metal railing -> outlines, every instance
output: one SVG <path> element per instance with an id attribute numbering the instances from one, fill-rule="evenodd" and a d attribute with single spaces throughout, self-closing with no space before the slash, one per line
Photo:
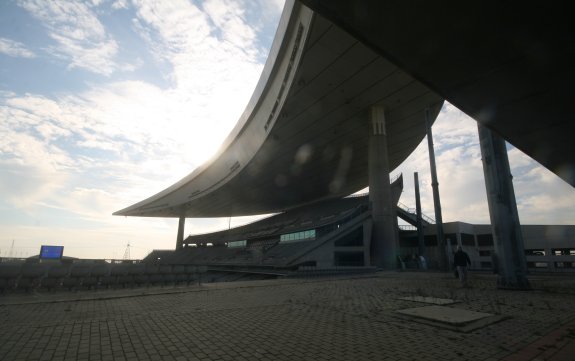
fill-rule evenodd
<path id="1" fill-rule="evenodd" d="M 415 216 L 416 217 L 417 216 L 417 212 L 415 208 L 411 208 L 400 202 L 398 202 L 398 207 L 405 211 L 406 212 L 411 214 Z M 423 213 L 421 213 L 421 216 L 423 220 L 430 224 L 435 224 L 435 220 L 432 218 L 428 216 Z"/>

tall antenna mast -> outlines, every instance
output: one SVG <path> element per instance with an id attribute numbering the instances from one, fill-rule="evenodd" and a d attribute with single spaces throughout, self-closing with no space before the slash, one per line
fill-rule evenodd
<path id="1" fill-rule="evenodd" d="M 125 260 L 129 260 L 130 258 L 130 244 L 128 243 L 124 253 L 123 258 Z"/>
<path id="2" fill-rule="evenodd" d="M 14 245 L 14 240 L 12 240 L 11 246 L 9 252 L 8 257 L 11 258 L 13 257 Z"/>

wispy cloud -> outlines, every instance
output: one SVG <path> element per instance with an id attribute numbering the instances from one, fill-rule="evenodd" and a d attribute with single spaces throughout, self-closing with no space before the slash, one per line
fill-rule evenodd
<path id="1" fill-rule="evenodd" d="M 0 166 L 2 170 L 2 177 L 0 177 L 0 192 L 5 200 L 20 209 L 26 209 L 39 200 L 48 197 L 62 189 L 66 176 L 61 170 L 61 165 L 68 163 L 68 157 L 58 149 L 50 146 L 27 134 L 10 132 L 0 125 Z"/>
<path id="2" fill-rule="evenodd" d="M 116 0 L 112 2 L 112 8 L 116 10 L 121 9 L 126 9 L 128 8 L 128 4 L 127 0 Z"/>
<path id="3" fill-rule="evenodd" d="M 53 55 L 69 62 L 69 68 L 79 68 L 103 75 L 110 75 L 118 68 L 114 60 L 118 50 L 118 43 L 107 33 L 91 7 L 95 4 L 78 1 L 65 1 L 19 0 L 19 5 L 40 21 L 47 30 L 50 37 L 58 44 L 45 49 Z"/>
<path id="4" fill-rule="evenodd" d="M 513 180 L 515 190 L 518 204 L 519 213 L 521 221 L 533 224 L 549 224 L 551 219 L 560 224 L 572 224 L 575 217 L 575 192 L 572 187 L 557 176 L 517 149 L 514 148 L 509 151 L 509 160 L 512 168 Z"/>
<path id="5" fill-rule="evenodd" d="M 240 6 L 237 2 L 229 1 L 208 0 L 202 3 L 203 8 L 218 30 L 219 36 L 222 41 L 229 44 L 242 47 L 248 44 L 254 44 L 256 38 L 256 34 L 253 27 L 246 23 L 245 12 L 245 8 Z M 254 49 L 249 49 L 253 51 Z"/>
<path id="6" fill-rule="evenodd" d="M 31 195 L 24 203 L 15 197 L 13 203 L 25 208 L 39 202 L 58 206 L 64 204 L 82 214 L 79 198 L 88 189 L 99 189 L 96 185 L 92 188 L 77 185 L 77 175 L 99 174 L 106 187 L 101 189 L 106 195 L 118 193 L 114 201 L 100 203 L 110 207 L 95 207 L 107 216 L 121 206 L 130 204 L 166 187 L 187 174 L 213 153 L 234 125 L 251 94 L 250 84 L 255 84 L 262 66 L 247 54 L 256 52 L 255 33 L 242 18 L 242 9 L 232 3 L 228 10 L 211 3 L 209 13 L 185 1 L 179 2 L 135 2 L 137 20 L 145 27 L 151 47 L 173 66 L 173 78 L 178 80 L 169 89 L 163 89 L 142 81 L 116 81 L 94 87 L 79 93 L 48 97 L 40 95 L 4 93 L 0 100 L 0 108 L 6 121 L 3 125 L 4 139 L 23 139 L 18 144 L 6 149 L 4 154 L 20 153 L 21 163 L 30 163 L 31 157 L 24 145 L 28 143 L 43 147 L 42 157 L 60 177 L 51 177 L 55 182 L 50 192 L 27 192 Z M 106 39 L 107 35 L 86 4 L 60 5 L 26 1 L 21 4 L 52 29 L 59 28 L 70 22 L 71 13 L 82 14 L 93 24 L 93 31 L 87 35 L 82 31 L 68 38 L 74 40 Z M 229 34 L 240 30 L 243 36 L 233 37 Z M 55 188 L 68 190 L 65 195 L 55 192 Z M 42 167 L 37 174 L 48 174 Z M 58 6 L 65 7 L 60 14 Z M 221 26 L 223 32 L 215 34 Z M 222 98 L 227 106 L 222 106 Z"/>
<path id="7" fill-rule="evenodd" d="M 489 214 L 476 122 L 449 103 L 446 103 L 433 127 L 433 133 L 442 210 L 443 221 L 462 221 L 472 223 L 490 223 Z M 508 153 L 513 179 L 520 219 L 523 224 L 572 224 L 575 212 L 575 192 L 558 177 L 541 166 L 513 146 Z M 434 211 L 427 144 L 425 140 L 394 173 L 403 172 L 405 185 L 401 201 L 411 207 L 415 207 L 413 171 L 419 172 L 420 187 L 423 212 L 434 218 Z"/>
<path id="8" fill-rule="evenodd" d="M 101 248 L 110 249 L 106 242 L 138 240 L 144 249 L 173 247 L 174 220 L 111 217 L 111 213 L 165 188 L 187 174 L 211 155 L 233 127 L 247 103 L 262 69 L 262 42 L 258 37 L 258 26 L 249 23 L 244 12 L 260 14 L 255 3 L 228 2 L 224 9 L 216 3 L 202 2 L 200 8 L 190 1 L 76 2 L 55 3 L 29 0 L 23 0 L 17 3 L 38 20 L 55 44 L 42 47 L 51 54 L 67 61 L 71 67 L 111 76 L 80 91 L 54 94 L 0 92 L 0 192 L 3 196 L 0 204 L 25 217 L 24 222 L 0 229 L 0 233 L 31 242 L 35 239 L 54 239 L 72 249 L 79 236 L 71 228 L 82 229 L 82 242 L 100 244 Z M 162 63 L 143 65 L 159 68 L 171 81 L 168 87 L 159 87 L 143 80 L 118 79 L 114 76 L 127 68 L 116 63 L 120 50 L 114 32 L 98 19 L 114 11 L 125 17 L 133 27 L 126 32 L 138 43 L 142 38 L 147 46 L 138 56 Z M 227 220 L 198 220 L 189 223 L 188 232 L 206 231 L 227 225 Z M 97 255 L 110 257 L 106 250 Z M 54 213 L 48 222 L 43 216 Z M 90 257 L 100 251 L 92 249 Z M 135 68 L 143 61 L 137 58 Z M 270 16 L 274 7 L 269 3 Z M 79 250 L 74 254 L 87 255 Z M 27 222 L 36 226 L 22 226 Z"/>
<path id="9" fill-rule="evenodd" d="M 0 37 L 0 53 L 13 57 L 22 58 L 32 58 L 36 57 L 35 53 L 27 49 L 22 43 L 9 39 Z"/>
<path id="10" fill-rule="evenodd" d="M 486 200 L 481 164 L 480 149 L 478 143 L 476 122 L 471 119 L 449 103 L 446 102 L 433 126 L 433 136 L 442 209 L 442 217 L 445 222 L 458 221 L 473 223 L 487 223 L 489 217 Z M 418 172 L 420 184 L 420 190 L 423 213 L 435 219 L 431 182 L 428 147 L 426 138 L 410 156 L 394 173 L 404 173 L 404 189 L 401 202 L 410 207 L 415 207 L 414 182 L 413 173 Z"/>

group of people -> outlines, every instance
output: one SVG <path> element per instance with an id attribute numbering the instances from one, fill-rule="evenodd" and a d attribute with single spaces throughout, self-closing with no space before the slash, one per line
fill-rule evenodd
<path id="1" fill-rule="evenodd" d="M 468 267 L 472 264 L 469 255 L 463 250 L 461 246 L 457 246 L 457 250 L 453 254 L 453 262 L 454 274 L 459 278 L 460 282 L 463 287 L 467 287 L 468 285 L 467 281 Z M 424 257 L 414 254 L 410 256 L 402 257 L 398 256 L 398 261 L 401 268 L 404 269 L 408 267 L 408 263 L 415 265 L 420 269 L 427 269 L 427 265 L 426 261 Z"/>

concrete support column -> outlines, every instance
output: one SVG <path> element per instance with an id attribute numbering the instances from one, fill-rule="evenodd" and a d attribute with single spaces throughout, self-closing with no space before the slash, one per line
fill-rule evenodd
<path id="1" fill-rule="evenodd" d="M 179 217 L 178 229 L 176 246 L 176 250 L 178 249 L 182 249 L 183 247 L 184 230 L 185 224 L 185 216 L 183 215 Z"/>
<path id="2" fill-rule="evenodd" d="M 485 181 L 491 223 L 498 263 L 498 279 L 497 284 L 499 288 L 529 289 L 530 285 L 527 279 L 527 271 L 522 234 L 517 209 L 516 202 L 505 141 L 500 137 L 494 134 L 487 128 L 478 123 L 478 127 Z"/>
<path id="3" fill-rule="evenodd" d="M 372 220 L 368 219 L 364 221 L 362 226 L 363 228 L 363 234 L 364 256 L 364 266 L 370 266 L 372 265 L 371 256 L 371 244 L 372 236 L 373 224 Z"/>
<path id="4" fill-rule="evenodd" d="M 419 256 L 425 256 L 425 251 L 424 232 L 422 219 L 422 215 L 420 197 L 419 183 L 418 176 L 418 172 L 414 172 L 414 184 L 415 188 L 416 208 L 416 223 L 418 238 L 418 250 Z"/>
<path id="5" fill-rule="evenodd" d="M 398 248 L 397 229 L 396 231 L 397 217 L 395 207 L 392 201 L 392 195 L 389 175 L 388 144 L 386 131 L 385 110 L 383 106 L 377 105 L 371 108 L 369 123 L 369 151 L 368 155 L 369 171 L 369 194 L 373 223 L 373 228 L 371 248 L 372 254 L 372 264 L 385 269 L 395 269 L 397 264 L 396 258 Z"/>
<path id="6" fill-rule="evenodd" d="M 425 109 L 428 147 L 430 163 L 430 169 L 432 181 L 432 187 L 434 204 L 436 227 L 436 233 L 438 242 L 439 258 L 439 266 L 442 271 L 446 271 L 450 270 L 450 263 L 448 257 L 448 253 L 450 249 L 450 245 L 448 244 L 446 249 L 446 244 L 443 232 L 442 214 L 440 201 L 438 180 L 437 176 L 433 140 L 431 122 L 429 115 L 429 109 Z"/>

